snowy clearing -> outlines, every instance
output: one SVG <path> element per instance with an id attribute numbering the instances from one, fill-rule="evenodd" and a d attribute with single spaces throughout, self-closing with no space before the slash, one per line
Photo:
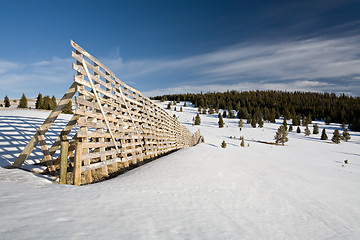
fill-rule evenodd
<path id="1" fill-rule="evenodd" d="M 61 239 L 360 239 L 360 132 L 350 132 L 352 140 L 335 145 L 328 141 L 320 141 L 320 134 L 305 136 L 301 127 L 302 133 L 289 132 L 289 142 L 282 146 L 264 144 L 256 141 L 273 142 L 274 135 L 282 120 L 272 123 L 265 123 L 264 128 L 253 129 L 246 123 L 240 132 L 237 119 L 224 119 L 225 127 L 219 130 L 217 115 L 201 115 L 201 126 L 192 126 L 192 119 L 198 110 L 192 107 L 183 107 L 184 112 L 169 111 L 171 115 L 176 114 L 181 122 L 194 132 L 199 128 L 206 141 L 194 147 L 183 149 L 149 163 L 108 181 L 79 187 L 52 183 L 50 178 L 37 176 L 29 172 L 17 169 L 8 170 L 4 168 L 13 162 L 49 112 L 44 111 L 14 110 L 0 111 L 0 239 L 40 239 L 44 238 Z M 342 132 L 337 124 L 325 125 L 321 122 L 317 122 L 320 128 L 326 128 L 330 140 L 336 127 Z M 71 116 L 62 114 L 56 124 L 62 127 Z M 29 164 L 37 160 L 41 152 L 39 147 L 30 157 Z M 244 136 L 246 148 L 240 147 L 239 136 Z M 228 147 L 224 149 L 219 146 L 224 139 Z M 350 164 L 344 164 L 344 160 L 348 160 Z"/>

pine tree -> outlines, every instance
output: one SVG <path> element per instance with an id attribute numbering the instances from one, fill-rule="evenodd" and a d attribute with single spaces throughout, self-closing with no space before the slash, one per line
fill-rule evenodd
<path id="1" fill-rule="evenodd" d="M 174 111 L 177 111 L 176 106 L 174 107 Z"/>
<path id="2" fill-rule="evenodd" d="M 186 107 L 186 102 L 184 102 L 184 107 Z"/>
<path id="3" fill-rule="evenodd" d="M 307 122 L 308 124 L 312 124 L 312 119 L 311 114 L 310 112 L 307 118 Z"/>
<path id="4" fill-rule="evenodd" d="M 306 126 L 305 131 L 305 136 L 309 136 L 311 133 L 308 127 L 309 126 Z"/>
<path id="5" fill-rule="evenodd" d="M 219 116 L 219 121 L 218 122 L 219 128 L 223 128 L 224 124 L 223 119 L 220 113 L 219 112 L 218 118 Z"/>
<path id="6" fill-rule="evenodd" d="M 287 131 L 292 132 L 293 130 L 293 125 L 290 125 L 289 128 L 289 130 Z"/>
<path id="7" fill-rule="evenodd" d="M 287 121 L 285 117 L 283 121 L 283 127 L 284 125 L 286 129 L 287 127 Z"/>
<path id="8" fill-rule="evenodd" d="M 214 108 L 211 106 L 209 109 L 208 114 L 214 114 L 215 112 L 214 113 Z"/>
<path id="9" fill-rule="evenodd" d="M 327 140 L 328 138 L 328 136 L 327 136 L 325 128 L 322 130 L 321 139 L 322 140 Z"/>
<path id="10" fill-rule="evenodd" d="M 52 109 L 54 109 L 57 105 L 57 101 L 55 96 L 53 95 L 51 99 Z"/>
<path id="11" fill-rule="evenodd" d="M 180 112 L 183 112 L 183 109 L 181 105 L 180 110 Z"/>
<path id="12" fill-rule="evenodd" d="M 339 144 L 341 139 L 340 133 L 339 132 L 337 128 L 333 133 L 333 136 L 331 140 L 333 140 L 331 141 L 337 144 Z"/>
<path id="13" fill-rule="evenodd" d="M 73 114 L 72 106 L 72 102 L 71 100 L 69 101 L 68 102 L 65 107 L 62 111 L 62 113 L 67 114 Z"/>
<path id="14" fill-rule="evenodd" d="M 251 126 L 254 128 L 256 128 L 257 120 L 255 114 L 253 118 L 252 117 Z"/>
<path id="15" fill-rule="evenodd" d="M 226 148 L 226 143 L 223 139 L 223 141 L 221 145 L 222 148 Z"/>
<path id="16" fill-rule="evenodd" d="M 171 107 L 171 103 L 170 101 L 167 105 L 167 109 L 169 109 L 170 111 Z"/>
<path id="17" fill-rule="evenodd" d="M 282 125 L 278 128 L 278 129 L 274 137 L 276 143 L 281 143 L 283 146 L 288 140 L 287 134 L 286 130 L 286 127 Z"/>
<path id="18" fill-rule="evenodd" d="M 26 97 L 24 93 L 23 93 L 21 98 L 19 102 L 18 108 L 27 108 L 28 106 L 28 102 Z"/>
<path id="19" fill-rule="evenodd" d="M 243 120 L 241 118 L 238 123 L 238 127 L 242 128 L 243 126 Z"/>
<path id="20" fill-rule="evenodd" d="M 43 98 L 41 93 L 39 93 L 37 97 L 36 103 L 35 104 L 35 108 L 38 109 L 42 109 L 43 107 Z"/>
<path id="21" fill-rule="evenodd" d="M 264 121 L 261 119 L 259 123 L 259 128 L 262 128 L 264 125 Z"/>
<path id="22" fill-rule="evenodd" d="M 314 124 L 313 127 L 313 134 L 318 134 L 319 132 L 319 128 L 317 124 Z"/>
<path id="23" fill-rule="evenodd" d="M 199 114 L 197 114 L 195 118 L 195 125 L 200 125 L 201 121 Z"/>
<path id="24" fill-rule="evenodd" d="M 330 116 L 327 116 L 326 119 L 325 124 L 328 125 L 332 122 L 331 121 Z"/>
<path id="25" fill-rule="evenodd" d="M 301 133 L 300 127 L 298 125 L 297 129 L 297 133 Z"/>
<path id="26" fill-rule="evenodd" d="M 202 114 L 206 114 L 207 112 L 208 111 L 204 108 L 203 107 Z"/>
<path id="27" fill-rule="evenodd" d="M 223 113 L 223 118 L 226 118 L 227 116 L 226 110 L 224 110 Z"/>
<path id="28" fill-rule="evenodd" d="M 235 114 L 233 113 L 234 112 L 230 110 L 229 113 L 229 118 L 233 118 L 231 119 L 235 118 Z"/>
<path id="29" fill-rule="evenodd" d="M 4 104 L 6 108 L 7 106 L 7 108 L 11 106 L 10 101 L 7 95 L 4 97 Z"/>
<path id="30" fill-rule="evenodd" d="M 343 134 L 343 138 L 346 142 L 351 139 L 350 134 L 348 130 L 349 129 L 346 129 L 344 130 L 342 136 Z"/>
<path id="31" fill-rule="evenodd" d="M 45 96 L 43 99 L 43 109 L 50 110 L 52 109 L 52 102 L 49 96 Z"/>

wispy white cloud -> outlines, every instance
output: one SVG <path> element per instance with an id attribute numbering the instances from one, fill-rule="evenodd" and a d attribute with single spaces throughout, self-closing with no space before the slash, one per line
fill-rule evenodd
<path id="1" fill-rule="evenodd" d="M 3 60 L 0 60 L 0 83 L 3 87 L 1 91 L 2 95 L 7 95 L 14 97 L 20 93 L 24 92 L 28 94 L 29 97 L 33 97 L 39 92 L 46 94 L 52 94 L 59 95 L 58 98 L 62 94 L 59 90 L 64 91 L 72 81 L 73 71 L 71 67 L 72 59 L 68 58 L 63 59 L 54 57 L 53 59 L 29 63 L 25 62 L 11 62 Z"/>
<path id="2" fill-rule="evenodd" d="M 318 38 L 300 41 L 286 42 L 263 45 L 248 45 L 243 44 L 232 46 L 212 52 L 180 59 L 162 60 L 152 59 L 126 62 L 128 61 L 122 59 L 119 71 L 124 80 L 148 77 L 149 79 L 153 79 L 157 77 L 159 73 L 166 71 L 171 76 L 175 72 L 182 74 L 186 73 L 187 77 L 182 79 L 179 77 L 168 86 L 172 89 L 178 89 L 174 86 L 186 85 L 188 81 L 203 88 L 203 90 L 210 89 L 212 84 L 226 85 L 227 90 L 235 83 L 251 82 L 256 84 L 260 84 L 260 79 L 271 81 L 283 81 L 291 82 L 293 87 L 300 87 L 294 90 L 308 90 L 295 82 L 305 82 L 314 87 L 309 90 L 314 90 L 315 84 L 310 83 L 322 83 L 326 81 L 331 82 L 337 81 L 340 83 L 343 78 L 356 80 L 355 76 L 360 76 L 360 36 L 355 36 L 333 39 L 324 39 Z M 355 87 L 353 93 L 359 95 L 360 93 L 360 87 Z M 254 89 L 258 89 L 262 86 L 253 85 Z M 116 60 L 117 59 L 113 59 L 113 64 Z"/>
<path id="3" fill-rule="evenodd" d="M 359 82 L 360 72 L 360 34 L 355 36 L 330 39 L 317 38 L 299 41 L 293 41 L 265 44 L 238 44 L 207 53 L 180 58 L 166 59 L 141 59 L 129 61 L 121 57 L 118 48 L 110 57 L 99 57 L 100 60 L 122 80 L 150 96 L 159 94 L 210 91 L 223 91 L 232 89 L 241 90 L 267 90 L 310 91 L 324 91 L 343 92 L 355 95 L 360 95 L 360 86 Z M 54 58 L 31 63 L 10 62 L 0 58 L 0 84 L 5 87 L 3 91 L 9 91 L 14 88 L 37 86 L 43 89 L 32 90 L 33 92 L 48 91 L 46 87 L 63 86 L 62 90 L 66 88 L 74 73 L 71 68 L 72 58 Z M 44 88 L 44 83 L 49 84 Z"/>

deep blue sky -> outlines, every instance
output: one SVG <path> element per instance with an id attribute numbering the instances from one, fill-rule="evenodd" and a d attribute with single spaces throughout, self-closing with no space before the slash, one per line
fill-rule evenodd
<path id="1" fill-rule="evenodd" d="M 186 92 L 267 89 L 297 91 L 325 91 L 360 96 L 360 1 L 347 0 L 279 1 L 104 1 L 31 1 L 1 0 L 0 5 L 0 84 L 0 97 L 7 95 L 12 98 L 19 98 L 23 92 L 29 97 L 35 97 L 39 92 L 60 97 L 71 84 L 74 72 L 71 68 L 70 38 L 109 67 L 120 79 L 149 96 L 160 94 Z"/>

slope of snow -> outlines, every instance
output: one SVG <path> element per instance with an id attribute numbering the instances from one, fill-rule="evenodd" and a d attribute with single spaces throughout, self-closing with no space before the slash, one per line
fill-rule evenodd
<path id="1" fill-rule="evenodd" d="M 224 119 L 226 125 L 222 130 L 217 127 L 217 115 L 200 115 L 202 122 L 200 126 L 192 126 L 192 119 L 196 113 L 196 109 L 191 107 L 183 107 L 184 112 L 169 111 L 171 115 L 175 114 L 193 133 L 199 128 L 206 141 L 194 147 L 183 149 L 140 167 L 108 181 L 79 187 L 54 184 L 48 178 L 36 176 L 30 172 L 14 169 L 10 170 L 3 168 L 14 160 L 43 119 L 47 117 L 48 112 L 22 111 L 0 111 L 0 233 L 1 239 L 37 239 L 42 238 L 65 239 L 360 239 L 360 133 L 351 132 L 351 141 L 337 145 L 327 141 L 319 141 L 320 134 L 306 137 L 302 134 L 289 133 L 289 142 L 284 146 L 275 146 L 256 142 L 257 140 L 272 141 L 276 130 L 282 121 L 278 120 L 276 124 L 266 123 L 263 129 L 254 129 L 245 124 L 241 132 L 237 126 L 238 119 Z M 340 127 L 335 124 L 325 126 L 322 122 L 318 122 L 321 131 L 323 127 L 327 128 L 327 134 L 331 139 L 333 130 Z M 240 148 L 239 136 L 244 136 L 246 147 Z M 63 115 L 57 125 L 61 126 L 69 116 Z M 227 142 L 227 149 L 219 148 L 223 139 Z M 346 158 L 350 164 L 343 164 Z M 10 117 L 21 119 L 18 122 Z M 30 162 L 37 160 L 35 155 Z"/>

